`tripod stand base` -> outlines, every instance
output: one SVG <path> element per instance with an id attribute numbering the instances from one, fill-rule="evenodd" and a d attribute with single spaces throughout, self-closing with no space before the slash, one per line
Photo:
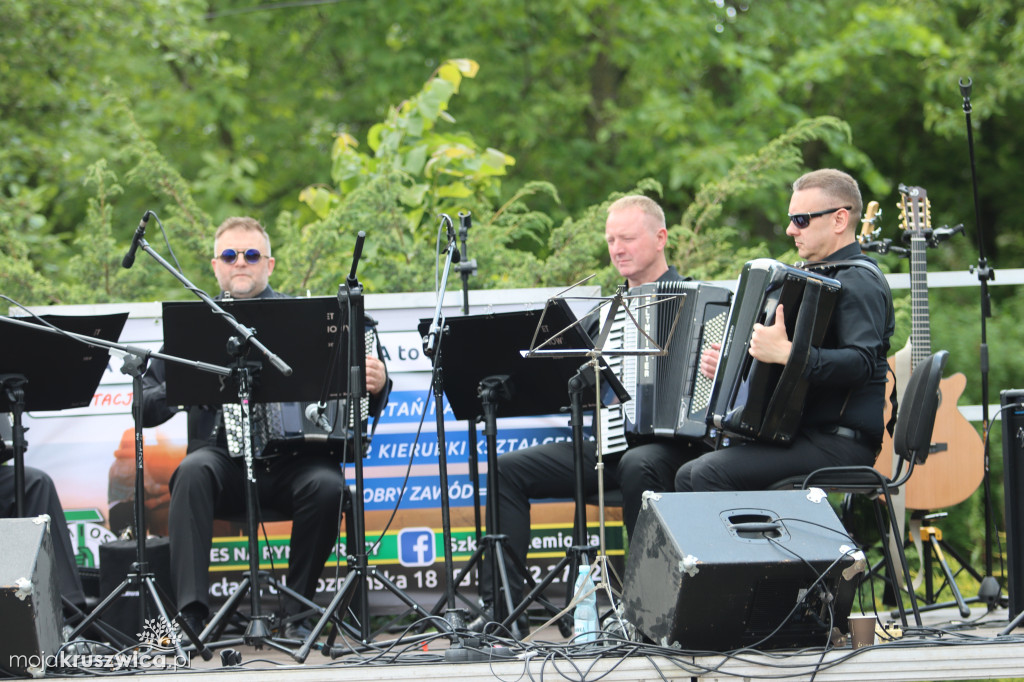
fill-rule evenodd
<path id="1" fill-rule="evenodd" d="M 277 640 L 284 639 L 274 635 L 270 623 L 270 616 L 260 615 L 250 618 L 243 636 L 227 639 L 219 639 L 207 642 L 203 647 L 213 650 L 241 644 L 252 646 L 258 649 L 266 645 L 295 657 L 295 649 Z M 210 640 L 220 637 L 229 618 L 236 613 L 240 602 L 252 588 L 252 579 L 247 574 L 207 625 L 200 637 L 201 640 Z M 258 590 L 264 585 L 272 588 L 287 598 L 297 601 L 315 612 L 324 612 L 317 605 L 288 587 L 266 572 L 261 571 L 257 574 Z M 281 621 L 282 628 L 292 618 L 298 616 L 288 616 Z"/>
<path id="2" fill-rule="evenodd" d="M 90 626 L 119 598 L 133 585 L 138 589 L 140 599 L 148 599 L 152 606 L 166 624 L 170 626 L 173 620 L 164 605 L 173 603 L 155 580 L 153 574 L 143 570 L 128 573 L 124 581 L 103 600 L 97 606 L 70 634 L 68 638 L 73 639 Z M 210 649 L 203 645 L 199 634 L 186 629 L 184 633 L 204 660 L 209 660 L 213 657 Z M 178 641 L 174 639 L 174 645 L 177 655 L 184 656 L 184 650 Z M 130 641 L 129 646 L 136 644 Z"/>
<path id="3" fill-rule="evenodd" d="M 391 580 L 375 566 L 367 563 L 365 553 L 357 557 L 344 582 L 303 645 L 293 656 L 299 663 L 303 662 L 311 649 L 313 640 L 319 635 L 329 618 L 335 618 L 336 627 L 329 635 L 326 643 L 322 649 L 323 654 L 333 659 L 358 650 L 363 647 L 336 647 L 334 642 L 340 629 L 354 633 L 364 647 L 369 646 L 371 639 L 368 613 L 362 610 L 357 614 L 361 621 L 358 628 L 350 626 L 337 615 L 346 612 L 357 592 L 366 589 L 364 582 L 372 578 L 404 603 L 412 611 L 424 618 L 430 618 L 430 614 L 407 595 Z"/>

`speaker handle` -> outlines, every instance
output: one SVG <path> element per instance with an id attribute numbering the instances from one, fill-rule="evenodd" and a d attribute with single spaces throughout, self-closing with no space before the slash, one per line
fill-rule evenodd
<path id="1" fill-rule="evenodd" d="M 774 531 L 781 531 L 782 525 L 778 522 L 745 522 L 730 524 L 730 528 L 738 532 L 759 533 L 764 533 Z"/>

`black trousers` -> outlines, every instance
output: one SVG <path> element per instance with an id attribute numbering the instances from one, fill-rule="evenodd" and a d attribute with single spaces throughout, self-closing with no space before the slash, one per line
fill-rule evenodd
<path id="1" fill-rule="evenodd" d="M 527 448 L 498 456 L 497 462 L 499 482 L 498 513 L 501 533 L 509 537 L 509 551 L 524 564 L 527 555 L 531 529 L 530 514 L 531 499 L 572 499 L 575 492 L 574 456 L 571 442 L 556 442 Z M 672 441 L 658 441 L 630 448 L 617 461 L 605 459 L 605 490 L 621 489 L 623 499 L 623 521 L 628 533 L 632 533 L 641 505 L 644 490 L 663 492 L 672 489 L 673 477 L 679 466 L 702 453 L 698 445 Z M 584 496 L 595 494 L 599 488 L 596 468 L 596 443 L 586 442 L 583 447 Z M 485 558 L 481 565 L 480 596 L 484 602 L 490 604 L 494 601 L 491 563 Z M 511 562 L 506 562 L 513 602 L 520 602 L 525 578 Z"/>
<path id="2" fill-rule="evenodd" d="M 675 490 L 681 492 L 734 491 L 771 489 L 775 483 L 792 476 L 804 475 L 823 467 L 855 465 L 873 466 L 878 450 L 843 436 L 812 431 L 798 434 L 788 446 L 783 446 L 752 442 L 746 442 L 707 453 L 681 466 L 675 477 Z"/>
<path id="3" fill-rule="evenodd" d="M 32 517 L 47 513 L 51 520 L 51 534 L 53 542 L 59 586 L 62 596 L 81 608 L 85 607 L 85 597 L 72 546 L 64 512 L 52 479 L 44 471 L 25 466 L 25 486 L 24 509 L 25 516 Z M 5 518 L 14 517 L 16 513 L 15 474 L 13 466 L 0 466 L 0 516 Z"/>
<path id="4" fill-rule="evenodd" d="M 179 609 L 195 604 L 209 608 L 209 565 L 214 519 L 237 516 L 245 513 L 245 490 L 244 461 L 230 457 L 223 449 L 204 447 L 188 454 L 179 465 L 170 481 L 169 531 L 172 569 Z M 335 459 L 317 455 L 303 455 L 256 462 L 255 471 L 260 509 L 274 509 L 292 519 L 287 584 L 295 591 L 310 599 L 314 596 L 318 580 L 338 537 L 340 513 L 345 484 L 343 471 Z M 290 613 L 302 610 L 299 604 L 285 604 Z"/>

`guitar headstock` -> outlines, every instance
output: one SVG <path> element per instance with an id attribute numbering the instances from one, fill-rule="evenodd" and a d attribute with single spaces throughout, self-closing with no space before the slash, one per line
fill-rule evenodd
<path id="1" fill-rule="evenodd" d="M 906 236 L 924 236 L 931 232 L 930 215 L 930 202 L 927 197 L 926 189 L 916 186 L 908 187 L 901 184 L 898 189 L 900 194 L 900 201 L 898 205 L 900 209 L 900 218 L 901 228 L 907 232 Z"/>
<path id="2" fill-rule="evenodd" d="M 861 220 L 862 224 L 861 232 L 858 238 L 858 242 L 863 246 L 876 239 L 881 231 L 881 227 L 876 225 L 882 214 L 878 201 L 870 201 L 865 208 L 864 216 Z"/>

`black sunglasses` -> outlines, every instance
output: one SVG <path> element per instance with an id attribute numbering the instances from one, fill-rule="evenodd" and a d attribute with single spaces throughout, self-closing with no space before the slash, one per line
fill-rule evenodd
<path id="1" fill-rule="evenodd" d="M 852 210 L 851 206 L 844 206 L 810 213 L 788 214 L 789 220 L 799 229 L 803 229 L 809 226 L 812 219 L 833 213 L 842 210 Z"/>
<path id="2" fill-rule="evenodd" d="M 246 263 L 251 264 L 257 264 L 264 257 L 258 249 L 248 249 L 240 254 L 238 251 L 229 248 L 222 251 L 219 257 L 225 264 L 234 264 L 238 256 L 242 255 Z"/>

